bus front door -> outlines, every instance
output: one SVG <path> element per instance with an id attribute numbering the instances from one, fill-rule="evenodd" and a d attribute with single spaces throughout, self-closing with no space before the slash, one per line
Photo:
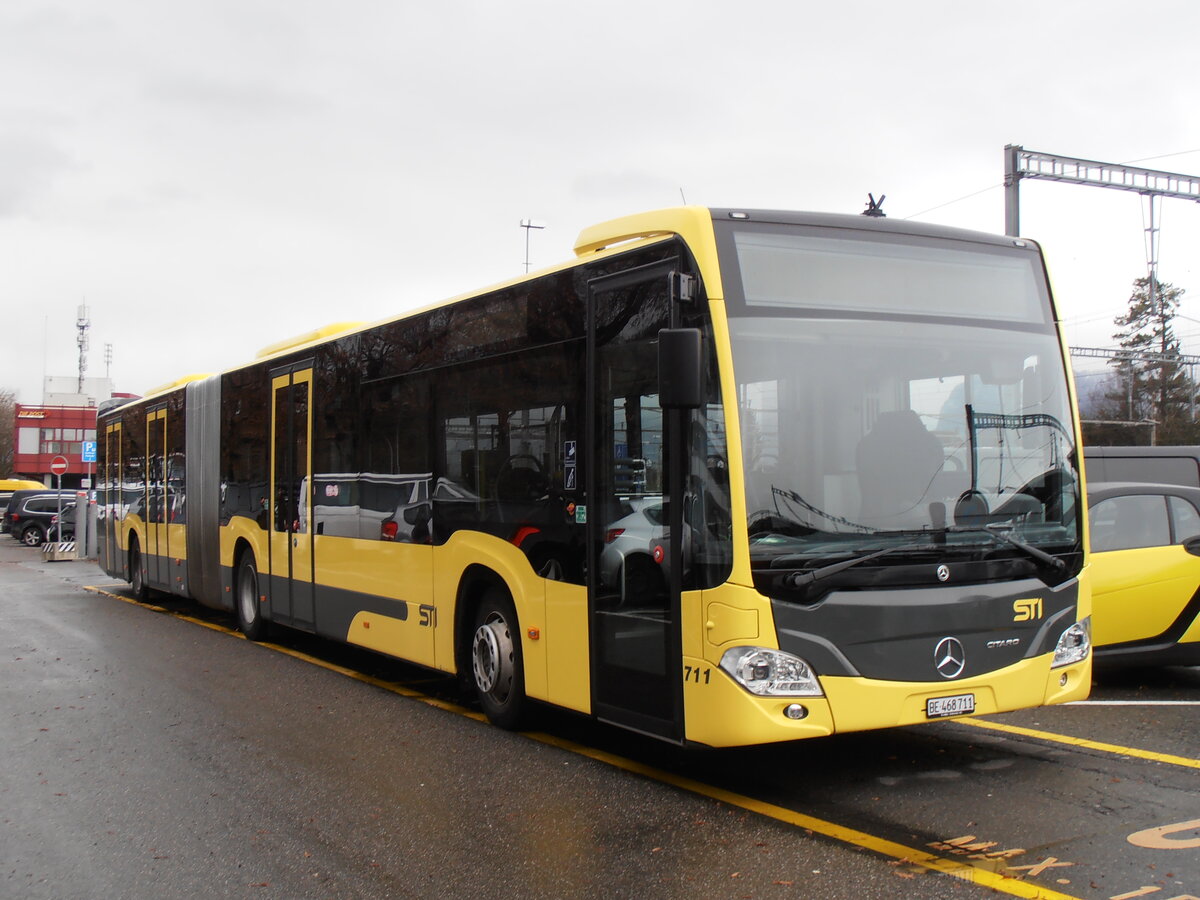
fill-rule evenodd
<path id="1" fill-rule="evenodd" d="M 271 555 L 270 601 L 272 620 L 311 631 L 314 626 L 314 574 L 311 491 L 311 401 L 312 371 L 310 363 L 288 367 L 272 372 Z"/>
<path id="2" fill-rule="evenodd" d="M 668 482 L 668 435 L 658 398 L 657 333 L 669 324 L 669 266 L 657 265 L 595 279 L 589 288 L 589 451 L 592 456 L 587 472 L 588 580 L 592 670 L 592 712 L 600 719 L 667 740 L 683 740 L 682 659 L 679 592 L 670 589 L 671 554 L 675 552 L 666 521 L 674 486 Z"/>
<path id="3" fill-rule="evenodd" d="M 145 521 L 146 535 L 145 562 L 147 566 L 146 583 L 156 588 L 168 589 L 170 556 L 166 515 L 164 507 L 165 491 L 167 410 L 160 408 L 146 414 L 147 429 Z"/>

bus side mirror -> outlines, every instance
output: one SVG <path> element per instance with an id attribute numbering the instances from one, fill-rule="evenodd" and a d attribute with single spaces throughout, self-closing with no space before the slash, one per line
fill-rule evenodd
<path id="1" fill-rule="evenodd" d="M 704 395 L 701 334 L 698 329 L 690 328 L 660 329 L 658 337 L 659 405 L 664 409 L 695 409 L 704 405 Z"/>

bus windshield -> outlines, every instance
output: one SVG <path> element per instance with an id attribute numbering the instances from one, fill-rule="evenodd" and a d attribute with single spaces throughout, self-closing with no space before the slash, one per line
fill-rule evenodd
<path id="1" fill-rule="evenodd" d="M 745 304 L 731 303 L 730 328 L 739 402 L 753 565 L 794 569 L 810 582 L 812 574 L 901 565 L 911 557 L 1021 560 L 1021 565 L 1066 568 L 1054 555 L 1079 552 L 1079 480 L 1066 375 L 1035 251 L 1006 253 L 959 242 L 925 240 L 915 248 L 852 240 L 794 238 L 790 252 L 787 234 L 736 242 Z"/>

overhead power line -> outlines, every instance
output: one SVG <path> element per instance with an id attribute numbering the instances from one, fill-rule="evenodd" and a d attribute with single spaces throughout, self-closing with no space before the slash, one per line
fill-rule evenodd
<path id="1" fill-rule="evenodd" d="M 1128 165 L 1131 164 L 1168 158 L 1178 156 L 1187 155 L 1195 153 L 1200 153 L 1200 147 L 1196 149 L 1181 151 L 1126 161 L 1124 164 Z"/>
<path id="2" fill-rule="evenodd" d="M 1165 354 L 1146 351 L 1139 351 L 1122 348 L 1104 348 L 1078 347 L 1072 346 L 1069 351 L 1072 356 L 1091 358 L 1113 359 L 1136 362 L 1172 362 L 1184 365 L 1200 365 L 1200 355 L 1172 354 Z"/>
<path id="3" fill-rule="evenodd" d="M 903 217 L 907 220 L 919 217 L 928 213 L 996 189 L 1004 185 L 1001 183 L 997 183 L 952 200 L 937 205 L 913 214 Z"/>

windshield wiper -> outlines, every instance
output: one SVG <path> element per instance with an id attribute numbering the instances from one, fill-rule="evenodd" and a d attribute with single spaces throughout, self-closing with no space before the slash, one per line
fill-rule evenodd
<path id="1" fill-rule="evenodd" d="M 839 573 L 862 563 L 896 552 L 930 548 L 929 543 L 897 545 L 870 552 L 865 554 L 804 572 L 793 572 L 784 577 L 784 585 L 796 589 L 804 587 L 817 581 Z"/>
<path id="2" fill-rule="evenodd" d="M 979 528 L 952 529 L 963 532 L 985 534 L 1007 543 L 1021 550 L 1030 556 L 1058 570 L 1065 570 L 1068 566 L 1062 559 L 1046 552 L 1014 536 L 1011 532 L 1012 525 L 992 524 Z"/>
<path id="3" fill-rule="evenodd" d="M 794 589 L 799 589 L 868 561 L 896 552 L 931 549 L 931 545 L 926 543 L 908 543 L 880 549 L 811 570 L 793 572 L 784 577 L 784 585 Z M 982 528 L 966 528 L 950 527 L 943 532 L 983 534 L 1014 546 L 1035 559 L 1061 571 L 1067 568 L 1065 561 L 1030 544 L 1001 529 L 1006 526 L 990 525 Z"/>

